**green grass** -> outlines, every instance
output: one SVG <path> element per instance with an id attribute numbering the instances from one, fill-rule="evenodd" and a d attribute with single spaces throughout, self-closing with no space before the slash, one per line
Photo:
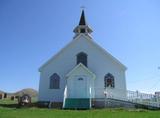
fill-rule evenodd
<path id="1" fill-rule="evenodd" d="M 28 108 L 19 108 L 4 106 L 7 105 L 11 105 L 16 103 L 15 101 L 5 100 L 0 100 L 0 118 L 160 118 L 160 111 L 153 111 L 138 109 L 137 110 L 131 109 L 105 109 L 81 110 L 59 110 L 43 108 L 34 108 L 36 107 Z"/>
<path id="2" fill-rule="evenodd" d="M 159 118 L 160 116 L 160 112 L 158 111 L 131 111 L 115 109 L 109 109 L 91 110 L 85 110 L 81 111 L 73 110 L 61 110 L 45 109 L 33 108 L 11 109 L 1 108 L 0 111 L 0 118 Z"/>

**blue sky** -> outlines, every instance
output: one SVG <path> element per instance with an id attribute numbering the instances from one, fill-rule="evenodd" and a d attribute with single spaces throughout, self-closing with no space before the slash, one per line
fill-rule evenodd
<path id="1" fill-rule="evenodd" d="M 160 69 L 157 68 L 160 64 L 160 0 L 42 0 L 0 0 L 0 90 L 12 92 L 25 88 L 33 88 L 38 89 L 39 81 L 39 75 L 38 68 L 46 61 L 72 40 L 74 34 L 72 31 L 79 21 L 81 11 L 80 7 L 85 5 L 85 12 L 87 21 L 94 31 L 92 34 L 95 41 L 104 48 L 125 65 L 126 65 L 128 69 L 126 73 L 127 88 L 130 90 L 139 90 L 145 92 L 149 92 L 160 91 Z"/>

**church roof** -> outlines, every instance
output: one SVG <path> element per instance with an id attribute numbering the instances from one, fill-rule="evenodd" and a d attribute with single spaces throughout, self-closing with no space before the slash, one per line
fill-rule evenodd
<path id="1" fill-rule="evenodd" d="M 110 57 L 112 60 L 113 61 L 115 62 L 119 65 L 125 70 L 128 68 L 124 65 L 118 60 L 114 57 L 108 52 L 100 46 L 95 42 L 94 41 L 90 39 L 90 37 L 83 34 L 81 34 L 74 39 L 68 44 L 64 47 L 56 54 L 52 57 L 45 63 L 39 68 L 40 73 L 41 72 L 43 68 L 47 65 L 52 61 L 65 50 L 75 43 L 78 39 L 79 40 L 81 36 L 85 37 L 85 39 L 89 41 L 93 46 L 97 47 L 97 49 L 100 49 L 102 53 L 106 55 L 106 57 Z"/>
<path id="2" fill-rule="evenodd" d="M 82 10 L 80 21 L 79 20 L 79 25 L 88 25 L 86 23 L 84 10 Z"/>

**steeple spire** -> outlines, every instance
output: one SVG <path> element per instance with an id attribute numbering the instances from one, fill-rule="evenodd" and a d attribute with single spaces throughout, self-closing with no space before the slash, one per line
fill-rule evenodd
<path id="1" fill-rule="evenodd" d="M 78 26 L 72 31 L 77 35 L 74 37 L 78 36 L 78 35 L 83 33 L 84 34 L 90 36 L 90 35 L 93 31 L 92 30 L 88 25 L 86 21 L 85 16 L 84 9 L 82 9 L 82 11 L 79 23 Z"/>
<path id="2" fill-rule="evenodd" d="M 79 23 L 79 25 L 86 25 L 85 14 L 84 15 L 84 10 L 82 10 L 81 17 Z"/>

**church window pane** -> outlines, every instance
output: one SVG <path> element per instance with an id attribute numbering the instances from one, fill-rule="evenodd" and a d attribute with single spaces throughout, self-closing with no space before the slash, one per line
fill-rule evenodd
<path id="1" fill-rule="evenodd" d="M 114 76 L 111 74 L 109 73 L 105 75 L 104 80 L 104 86 L 105 88 L 108 87 L 114 88 L 115 87 Z"/>
<path id="2" fill-rule="evenodd" d="M 54 73 L 50 78 L 50 89 L 59 89 L 60 87 L 60 78 L 58 74 L 56 73 Z"/>
<path id="3" fill-rule="evenodd" d="M 83 53 L 85 52 L 80 52 L 77 56 L 77 64 L 81 63 L 87 67 L 87 54 Z"/>
<path id="4" fill-rule="evenodd" d="M 83 80 L 83 78 L 78 78 L 78 80 Z"/>

